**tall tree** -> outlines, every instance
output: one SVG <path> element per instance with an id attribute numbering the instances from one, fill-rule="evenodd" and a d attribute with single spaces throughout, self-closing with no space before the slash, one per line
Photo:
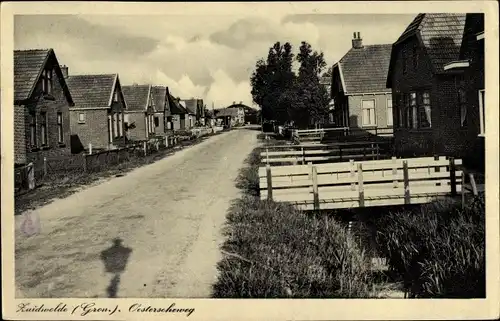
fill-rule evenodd
<path id="1" fill-rule="evenodd" d="M 328 97 L 326 89 L 320 83 L 320 75 L 326 66 L 323 53 L 312 50 L 311 45 L 306 42 L 302 42 L 297 56 L 297 60 L 300 64 L 298 75 L 294 87 L 294 91 L 293 118 L 300 127 L 307 127 L 312 121 L 319 122 L 326 116 L 328 103 Z"/>

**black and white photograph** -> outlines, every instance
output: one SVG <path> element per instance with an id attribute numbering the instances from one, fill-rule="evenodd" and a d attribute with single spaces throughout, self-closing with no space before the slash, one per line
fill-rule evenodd
<path id="1" fill-rule="evenodd" d="M 248 3 L 96 3 L 95 9 L 80 2 L 73 9 L 69 2 L 36 11 L 31 3 L 9 4 L 11 31 L 2 23 L 2 67 L 2 254 L 3 280 L 10 279 L 9 315 L 30 319 L 178 319 L 313 320 L 315 312 L 300 311 L 303 299 L 365 299 L 323 303 L 361 315 L 359 319 L 378 315 L 356 305 L 372 302 L 376 308 L 403 306 L 415 309 L 415 314 L 394 314 L 415 320 L 428 315 L 408 301 L 429 305 L 436 315 L 447 316 L 437 302 L 445 302 L 450 313 L 466 318 L 474 309 L 465 306 L 479 299 L 486 318 L 497 315 L 498 273 L 498 47 L 498 7 L 489 2 L 448 5 L 442 11 L 416 2 L 414 7 L 377 1 L 363 7 L 332 2 Z M 283 308 L 251 318 L 253 300 L 225 301 L 217 299 L 288 299 L 289 313 Z M 214 301 L 221 310 L 232 306 L 236 311 L 218 314 L 208 308 Z M 326 310 L 320 319 L 347 319 Z M 262 300 L 269 310 L 281 300 Z M 413 299 L 454 299 L 433 302 Z M 319 308 L 323 300 L 306 306 Z"/>

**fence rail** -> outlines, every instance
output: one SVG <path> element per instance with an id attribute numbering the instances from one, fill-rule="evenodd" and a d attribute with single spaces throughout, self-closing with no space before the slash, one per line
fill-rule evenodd
<path id="1" fill-rule="evenodd" d="M 386 160 L 362 161 L 353 161 L 340 163 L 297 165 L 272 167 L 268 165 L 259 169 L 259 181 L 261 192 L 261 199 L 267 199 L 279 202 L 289 202 L 304 210 L 311 210 L 412 204 L 427 203 L 439 196 L 452 195 L 466 191 L 462 188 L 463 172 L 456 169 L 463 162 L 459 159 L 440 157 L 431 157 L 404 159 L 393 158 Z"/>
<path id="2" fill-rule="evenodd" d="M 309 162 L 315 163 L 328 161 L 333 162 L 339 162 L 351 159 L 364 160 L 374 160 L 387 158 L 391 157 L 391 146 L 389 142 L 351 142 L 323 144 L 310 144 L 305 143 L 298 145 L 289 145 L 267 146 L 264 151 L 260 154 L 262 163 L 271 164 L 305 164 Z"/>

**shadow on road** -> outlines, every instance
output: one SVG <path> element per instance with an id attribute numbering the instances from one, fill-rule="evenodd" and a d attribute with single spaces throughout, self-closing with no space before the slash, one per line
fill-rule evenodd
<path id="1" fill-rule="evenodd" d="M 132 249 L 123 246 L 121 238 L 115 238 L 111 247 L 101 252 L 101 259 L 103 262 L 105 267 L 105 271 L 114 274 L 112 278 L 109 285 L 106 290 L 109 298 L 116 298 L 117 293 L 121 275 L 125 270 L 128 259 L 132 251 Z"/>

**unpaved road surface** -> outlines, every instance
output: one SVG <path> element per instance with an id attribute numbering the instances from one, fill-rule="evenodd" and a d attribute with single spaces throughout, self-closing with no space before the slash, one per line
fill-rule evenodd
<path id="1" fill-rule="evenodd" d="M 16 216 L 16 230 L 15 259 L 17 295 L 25 297 L 163 297 L 206 298 L 211 296 L 211 287 L 217 277 L 216 265 L 220 258 L 219 247 L 223 241 L 221 232 L 231 200 L 239 197 L 239 191 L 235 186 L 235 179 L 247 156 L 257 144 L 257 131 L 241 129 L 215 136 L 201 143 L 147 166 L 137 169 L 122 177 L 114 178 L 33 211 L 32 215 L 39 217 L 41 227 L 38 234 L 29 237 L 20 229 L 25 215 Z M 120 238 L 123 243 L 113 246 L 115 238 Z M 104 268 L 108 262 L 108 273 Z"/>

